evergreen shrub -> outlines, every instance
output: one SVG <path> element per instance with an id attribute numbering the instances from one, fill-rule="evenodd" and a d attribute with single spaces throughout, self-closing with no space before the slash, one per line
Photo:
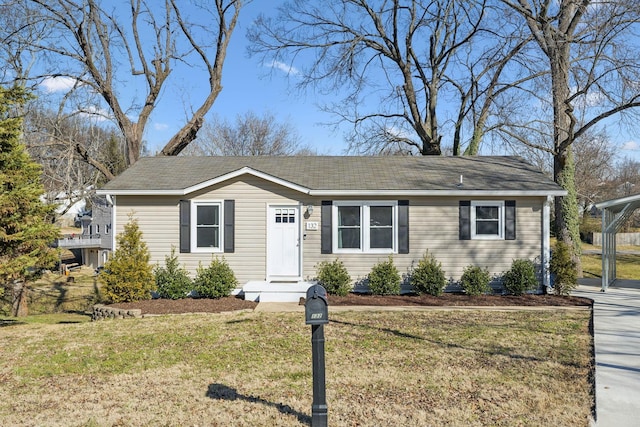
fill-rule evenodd
<path id="1" fill-rule="evenodd" d="M 512 262 L 511 269 L 504 273 L 503 278 L 503 285 L 508 293 L 515 295 L 523 295 L 526 291 L 535 289 L 538 285 L 538 280 L 535 273 L 535 265 L 533 261 L 526 259 L 517 259 Z"/>
<path id="2" fill-rule="evenodd" d="M 321 262 L 316 266 L 317 272 L 317 281 L 324 287 L 329 295 L 346 296 L 352 288 L 351 282 L 351 278 L 343 262 L 337 259 L 333 261 L 325 261 Z"/>
<path id="3" fill-rule="evenodd" d="M 151 264 L 149 264 L 150 254 L 144 241 L 136 219 L 131 215 L 129 221 L 124 227 L 124 231 L 117 236 L 117 248 L 110 260 L 105 263 L 103 272 L 98 276 L 103 284 L 103 296 L 107 301 L 112 303 L 137 301 L 151 298 L 151 291 L 156 287 Z"/>
<path id="4" fill-rule="evenodd" d="M 156 283 L 156 290 L 160 298 L 171 299 L 181 299 L 186 297 L 193 288 L 193 283 L 186 270 L 180 266 L 178 258 L 175 254 L 175 248 L 172 247 L 170 256 L 165 256 L 165 267 L 157 266 L 154 271 Z"/>
<path id="5" fill-rule="evenodd" d="M 425 254 L 419 261 L 412 273 L 410 281 L 412 286 L 417 293 L 438 296 L 442 295 L 447 283 L 444 270 L 443 270 L 440 262 L 438 262 L 432 254 L 425 253 Z"/>
<path id="6" fill-rule="evenodd" d="M 553 284 L 554 293 L 558 295 L 569 295 L 571 291 L 577 287 L 577 270 L 575 262 L 571 258 L 569 247 L 567 244 L 559 240 L 556 244 L 551 257 L 550 264 L 550 271 L 553 277 Z"/>
<path id="7" fill-rule="evenodd" d="M 208 267 L 203 267 L 201 263 L 199 264 L 194 281 L 194 289 L 197 293 L 199 297 L 206 298 L 219 298 L 229 296 L 238 283 L 234 273 L 224 258 L 214 257 Z"/>
<path id="8" fill-rule="evenodd" d="M 383 261 L 376 264 L 372 269 L 368 276 L 369 282 L 369 290 L 375 295 L 399 295 L 401 284 L 401 277 L 395 265 L 391 256 L 387 261 Z"/>
<path id="9" fill-rule="evenodd" d="M 485 294 L 491 291 L 490 283 L 491 279 L 488 269 L 471 265 L 464 268 L 462 277 L 461 278 L 461 285 L 466 294 L 475 296 Z"/>

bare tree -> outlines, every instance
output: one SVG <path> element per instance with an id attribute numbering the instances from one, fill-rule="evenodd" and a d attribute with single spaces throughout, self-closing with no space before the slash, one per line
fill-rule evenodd
<path id="1" fill-rule="evenodd" d="M 14 13 L 20 13 L 30 28 L 47 28 L 47 36 L 24 38 L 31 52 L 37 52 L 41 74 L 28 76 L 37 81 L 50 77 L 65 78 L 73 83 L 68 92 L 84 100 L 75 106 L 74 112 L 103 115 L 116 123 L 125 140 L 127 165 L 134 164 L 142 152 L 144 134 L 153 113 L 161 100 L 161 94 L 171 84 L 169 79 L 175 67 L 188 65 L 193 68 L 204 69 L 207 83 L 203 96 L 185 111 L 185 123 L 160 151 L 165 155 L 177 155 L 196 137 L 208 112 L 221 90 L 222 71 L 229 41 L 236 25 L 243 0 L 214 0 L 204 3 L 195 0 L 189 3 L 172 0 L 151 3 L 144 0 L 128 0 L 128 8 L 106 7 L 98 0 L 21 0 L 14 3 Z M 108 168 L 97 159 L 83 145 L 75 144 L 76 153 L 110 179 Z M 141 93 L 141 99 L 131 98 L 134 93 Z M 10 40 L 13 35 L 7 34 L 2 37 Z M 61 110 L 68 115 L 70 109 Z"/>
<path id="2" fill-rule="evenodd" d="M 236 116 L 234 124 L 214 116 L 212 122 L 206 122 L 199 136 L 185 151 L 185 155 L 241 156 L 251 156 L 264 155 L 273 156 L 292 155 L 309 152 L 309 150 L 301 146 L 299 134 L 288 122 L 278 123 L 272 113 L 264 113 L 261 117 L 250 111 Z"/>
<path id="3" fill-rule="evenodd" d="M 578 205 L 581 210 L 581 218 L 587 215 L 591 206 L 597 202 L 606 200 L 608 196 L 606 183 L 611 177 L 614 171 L 614 164 L 616 152 L 608 137 L 604 131 L 598 132 L 588 132 L 584 134 L 573 143 L 573 149 L 575 160 L 575 174 L 576 190 L 578 198 Z"/>
<path id="4" fill-rule="evenodd" d="M 469 153 L 476 154 L 479 142 L 487 127 L 488 108 L 504 84 L 500 78 L 509 62 L 527 42 L 513 35 L 519 29 L 506 25 L 494 25 L 498 15 L 496 11 L 492 11 L 492 20 L 486 21 L 489 0 L 392 1 L 344 0 L 319 4 L 302 0 L 295 0 L 282 6 L 276 19 L 259 17 L 249 34 L 251 53 L 261 55 L 266 64 L 286 64 L 303 87 L 313 87 L 343 94 L 341 102 L 325 106 L 325 110 L 337 115 L 339 121 L 353 124 L 353 132 L 348 140 L 351 152 L 369 153 L 438 155 L 442 153 L 443 128 L 451 128 L 451 122 L 443 127 L 441 113 L 447 122 L 457 114 L 453 125 L 457 132 L 455 153 L 459 155 L 465 121 L 472 120 Z M 298 63 L 310 59 L 311 64 L 296 74 Z M 447 110 L 445 105 L 457 102 L 460 107 Z M 499 36 L 503 43 L 486 43 Z M 375 106 L 367 110 L 366 104 Z"/>
<path id="5" fill-rule="evenodd" d="M 569 192 L 566 197 L 557 197 L 555 201 L 555 227 L 560 239 L 574 249 L 574 259 L 579 267 L 579 224 L 572 144 L 585 133 L 613 115 L 631 111 L 640 105 L 640 88 L 636 82 L 640 80 L 640 65 L 638 47 L 638 36 L 639 10 L 635 1 L 598 2 L 587 0 L 501 0 L 519 14 L 536 42 L 549 70 L 549 77 L 544 81 L 538 80 L 538 88 L 545 87 L 544 96 L 538 94 L 537 101 L 550 106 L 552 129 L 549 139 L 552 143 L 551 151 L 554 161 L 554 180 Z M 537 126 L 544 113 L 544 105 L 536 121 L 531 119 L 525 127 L 534 132 L 543 132 L 545 127 Z M 531 145 L 531 141 L 526 136 L 526 132 L 511 131 L 509 135 Z"/>
<path id="6" fill-rule="evenodd" d="M 64 116 L 55 111 L 49 111 L 40 103 L 36 101 L 29 106 L 24 123 L 25 127 L 24 138 L 29 152 L 34 160 L 42 166 L 42 178 L 47 202 L 61 204 L 62 209 L 58 209 L 58 216 L 63 216 L 76 203 L 92 195 L 95 188 L 105 181 L 104 175 L 78 157 L 76 146 L 82 147 L 90 157 L 104 167 L 110 175 L 117 175 L 127 166 L 124 157 L 124 141 L 120 133 L 115 129 L 109 129 L 99 125 L 93 118 L 80 115 Z"/>

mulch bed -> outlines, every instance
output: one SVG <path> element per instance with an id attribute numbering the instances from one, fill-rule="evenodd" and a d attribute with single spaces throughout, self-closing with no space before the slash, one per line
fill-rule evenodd
<path id="1" fill-rule="evenodd" d="M 513 296 L 489 295 L 471 296 L 453 293 L 446 293 L 438 297 L 427 295 L 382 296 L 362 294 L 352 294 L 342 297 L 329 295 L 328 300 L 329 306 L 460 306 L 527 306 L 553 306 L 557 307 L 580 306 L 592 306 L 592 300 L 586 298 L 571 296 L 545 295 L 533 295 Z M 251 310 L 258 306 L 256 302 L 243 300 L 237 297 L 225 297 L 218 299 L 199 299 L 189 298 L 177 300 L 161 299 L 156 299 L 125 303 L 112 304 L 113 307 L 125 309 L 141 309 L 143 314 L 216 313 L 247 309 Z M 301 304 L 305 304 L 302 298 Z"/>

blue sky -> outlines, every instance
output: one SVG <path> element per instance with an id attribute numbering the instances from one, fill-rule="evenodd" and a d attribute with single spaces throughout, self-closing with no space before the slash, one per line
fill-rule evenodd
<path id="1" fill-rule="evenodd" d="M 260 12 L 273 16 L 282 0 L 255 0 L 242 9 L 239 22 L 232 36 L 223 70 L 223 89 L 214 104 L 209 114 L 215 114 L 231 122 L 239 115 L 251 110 L 259 116 L 266 112 L 273 114 L 278 122 L 287 122 L 300 134 L 301 144 L 316 150 L 319 154 L 344 155 L 346 147 L 343 137 L 348 128 L 346 124 L 335 132 L 331 127 L 321 125 L 336 119 L 332 116 L 319 110 L 318 104 L 332 99 L 309 92 L 300 92 L 295 87 L 295 70 L 287 76 L 286 67 L 260 65 L 259 58 L 249 58 L 246 52 L 246 31 Z M 208 89 L 206 75 L 197 76 L 201 71 L 192 68 L 176 67 L 174 72 L 148 127 L 145 137 L 150 152 L 159 151 L 184 122 L 184 112 L 189 106 L 198 104 L 189 100 Z M 628 156 L 640 161 L 640 134 L 631 137 L 624 126 L 619 126 L 615 116 L 608 121 L 607 132 L 615 145 L 620 148 L 620 157 Z M 131 93 L 135 93 L 134 89 L 127 88 Z M 113 5 L 118 4 L 118 0 L 113 0 Z M 445 146 L 449 145 L 447 141 L 443 141 Z M 58 89 L 51 87 L 52 92 Z"/>
<path id="2" fill-rule="evenodd" d="M 210 112 L 233 122 L 237 115 L 251 110 L 259 116 L 266 112 L 273 114 L 279 122 L 288 122 L 301 136 L 301 145 L 308 145 L 320 154 L 344 155 L 343 131 L 333 132 L 331 127 L 320 125 L 331 121 L 333 117 L 319 110 L 317 103 L 320 99 L 316 94 L 300 92 L 295 86 L 295 71 L 288 76 L 285 67 L 261 65 L 258 58 L 249 58 L 246 52 L 247 41 L 246 36 L 247 29 L 260 12 L 275 14 L 276 8 L 280 1 L 254 1 L 245 6 L 241 11 L 239 22 L 231 39 L 223 69 L 222 90 Z M 147 140 L 151 149 L 160 148 L 178 130 L 181 123 L 172 118 L 173 112 L 163 103 L 163 110 L 159 111 L 147 135 Z"/>

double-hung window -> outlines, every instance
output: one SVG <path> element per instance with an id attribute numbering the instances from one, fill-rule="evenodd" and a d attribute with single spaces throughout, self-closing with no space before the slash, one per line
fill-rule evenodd
<path id="1" fill-rule="evenodd" d="M 471 239 L 504 239 L 504 201 L 471 201 Z"/>
<path id="2" fill-rule="evenodd" d="M 191 214 L 192 252 L 217 252 L 221 251 L 222 233 L 222 215 L 221 202 L 193 202 Z"/>
<path id="3" fill-rule="evenodd" d="M 333 251 L 337 253 L 362 252 L 385 253 L 393 253 L 397 251 L 397 202 L 334 202 L 333 209 L 333 238 L 334 246 Z"/>

